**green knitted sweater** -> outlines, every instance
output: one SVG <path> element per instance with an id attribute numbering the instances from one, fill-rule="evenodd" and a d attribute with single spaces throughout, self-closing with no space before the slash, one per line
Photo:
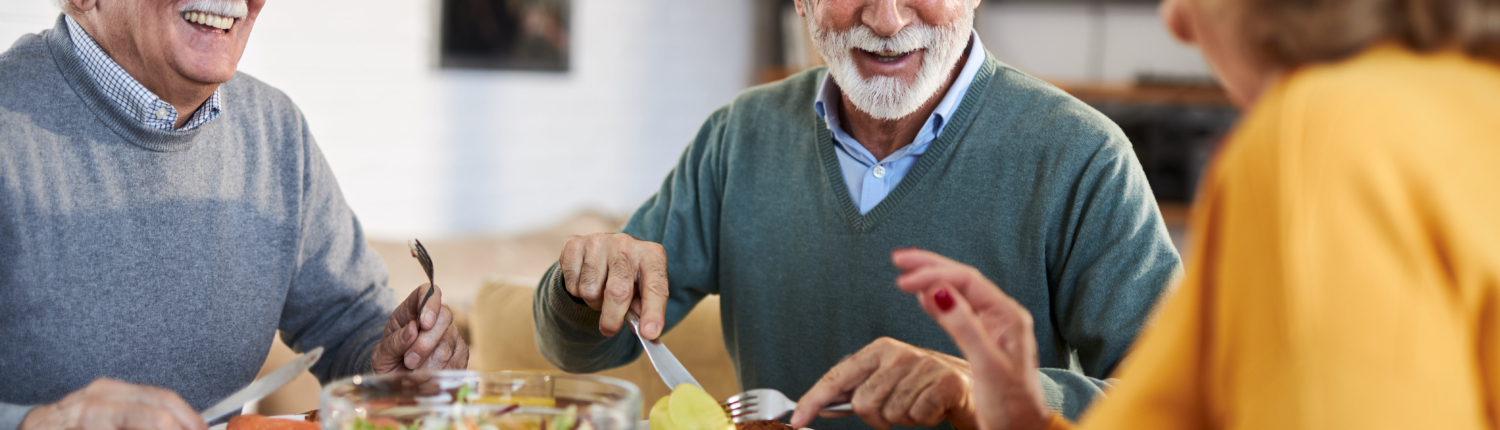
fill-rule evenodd
<path id="1" fill-rule="evenodd" d="M 813 99 L 826 71 L 817 69 L 747 91 L 709 117 L 657 193 L 640 207 L 622 231 L 640 239 L 661 243 L 667 251 L 671 292 L 666 317 L 669 330 L 708 294 L 720 294 L 724 337 L 742 388 L 774 388 L 797 398 L 841 359 L 882 336 L 954 355 L 960 353 L 945 332 L 922 311 L 917 301 L 893 286 L 899 271 L 889 262 L 892 249 L 916 246 L 975 266 L 1033 314 L 1043 381 L 1051 405 L 1076 419 L 1121 359 L 1180 264 L 1144 176 L 1125 136 L 1110 120 L 1056 88 L 998 62 L 989 55 L 947 127 L 894 190 L 863 216 L 849 198 L 827 126 L 813 109 Z M 597 331 L 599 313 L 573 299 L 564 289 L 562 276 L 555 266 L 541 282 L 535 303 L 538 345 L 548 359 L 569 372 L 593 372 L 630 363 L 642 350 L 628 330 L 608 339 Z M 816 421 L 811 427 L 823 430 L 864 427 L 854 418 Z"/>

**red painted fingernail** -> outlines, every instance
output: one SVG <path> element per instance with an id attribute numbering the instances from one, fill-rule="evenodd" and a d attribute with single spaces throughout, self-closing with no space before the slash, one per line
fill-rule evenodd
<path id="1" fill-rule="evenodd" d="M 953 307 L 954 303 L 953 299 L 947 289 L 940 289 L 933 296 L 935 304 L 938 306 L 941 311 L 946 312 L 950 310 Z"/>

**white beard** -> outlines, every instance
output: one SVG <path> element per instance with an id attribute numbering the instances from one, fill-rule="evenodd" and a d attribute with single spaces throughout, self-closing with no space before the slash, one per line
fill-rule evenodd
<path id="1" fill-rule="evenodd" d="M 881 120 L 900 119 L 912 114 L 933 97 L 947 80 L 968 42 L 975 10 L 965 7 L 964 17 L 940 28 L 918 23 L 909 25 L 890 38 L 878 36 L 868 26 L 860 25 L 843 32 L 835 32 L 823 29 L 811 15 L 806 20 L 814 45 L 826 62 L 830 74 L 857 109 Z M 853 62 L 854 49 L 876 52 L 912 52 L 920 49 L 924 50 L 921 65 L 913 82 L 909 84 L 896 77 L 877 76 L 866 80 Z"/>

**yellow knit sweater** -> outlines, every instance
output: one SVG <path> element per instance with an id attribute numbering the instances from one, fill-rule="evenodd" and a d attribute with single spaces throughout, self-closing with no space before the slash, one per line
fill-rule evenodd
<path id="1" fill-rule="evenodd" d="M 1243 120 L 1203 184 L 1191 224 L 1191 259 L 1184 279 L 1135 346 L 1119 373 L 1122 383 L 1085 415 L 1082 428 L 1186 429 L 1191 428 L 1318 429 L 1474 429 L 1500 426 L 1500 67 L 1452 53 L 1425 56 L 1392 46 L 1378 46 L 1346 61 L 1301 69 L 1271 89 Z M 1070 426 L 1055 418 L 1053 428 Z"/>

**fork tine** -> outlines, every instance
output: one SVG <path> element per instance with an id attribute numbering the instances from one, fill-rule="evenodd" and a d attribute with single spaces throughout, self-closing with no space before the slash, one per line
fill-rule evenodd
<path id="1" fill-rule="evenodd" d="M 413 256 L 418 260 L 429 280 L 429 289 L 420 302 L 418 308 L 419 310 L 423 308 L 435 291 L 435 283 L 433 279 L 433 267 L 432 262 L 425 248 L 419 240 L 413 239 L 409 246 L 413 251 Z"/>
<path id="2" fill-rule="evenodd" d="M 413 239 L 415 243 L 416 256 L 429 278 L 431 278 L 433 274 L 433 265 L 430 256 L 425 248 L 419 240 Z"/>
<path id="3" fill-rule="evenodd" d="M 722 404 L 729 405 L 735 405 L 753 401 L 758 400 L 754 397 L 733 396 Z"/>
<path id="4" fill-rule="evenodd" d="M 741 409 L 755 406 L 759 404 L 755 399 L 751 399 L 743 402 L 731 404 L 729 405 L 731 409 Z"/>
<path id="5" fill-rule="evenodd" d="M 732 413 L 731 418 L 738 418 L 754 414 L 759 410 L 755 408 L 746 408 L 748 409 L 743 409 L 736 412 Z"/>

